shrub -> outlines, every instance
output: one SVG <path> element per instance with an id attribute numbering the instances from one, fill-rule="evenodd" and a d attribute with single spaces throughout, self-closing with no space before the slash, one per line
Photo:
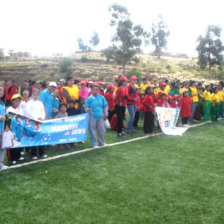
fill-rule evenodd
<path id="1" fill-rule="evenodd" d="M 47 68 L 49 65 L 46 63 L 42 64 L 41 63 L 41 68 Z"/>
<path id="2" fill-rule="evenodd" d="M 83 62 L 84 63 L 88 61 L 88 57 L 85 55 L 84 55 L 80 58 L 81 62 Z"/>
<path id="3" fill-rule="evenodd" d="M 138 68 L 134 67 L 132 67 L 131 70 L 129 70 L 127 74 L 127 78 L 130 78 L 132 76 L 137 76 L 138 80 L 140 80 L 142 75 L 142 73 Z"/>
<path id="4" fill-rule="evenodd" d="M 72 74 L 73 67 L 73 63 L 71 58 L 63 58 L 61 62 L 60 63 L 60 70 L 61 72 L 66 74 L 68 76 Z"/>
<path id="5" fill-rule="evenodd" d="M 105 56 L 107 60 L 108 63 L 112 58 L 113 60 L 116 48 L 113 46 L 111 46 L 103 50 L 102 51 L 102 56 Z"/>

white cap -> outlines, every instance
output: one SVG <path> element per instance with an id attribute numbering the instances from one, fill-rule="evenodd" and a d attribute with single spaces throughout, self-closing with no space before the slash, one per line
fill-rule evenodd
<path id="1" fill-rule="evenodd" d="M 53 87 L 57 88 L 57 86 L 56 82 L 51 82 L 50 81 L 49 86 L 53 86 Z"/>
<path id="2" fill-rule="evenodd" d="M 60 82 L 65 82 L 65 79 L 61 78 L 63 79 L 60 79 Z"/>

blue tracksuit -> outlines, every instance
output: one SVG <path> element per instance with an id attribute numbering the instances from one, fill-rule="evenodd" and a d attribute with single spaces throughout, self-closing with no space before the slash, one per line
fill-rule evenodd
<path id="1" fill-rule="evenodd" d="M 45 90 L 40 93 L 40 95 L 39 100 L 43 102 L 45 108 L 46 116 L 49 119 L 53 118 L 52 117 L 53 101 L 53 94 L 51 94 L 48 90 L 48 89 Z"/>
<path id="2" fill-rule="evenodd" d="M 91 143 L 93 147 L 99 146 L 98 145 L 99 142 L 100 147 L 101 146 L 105 145 L 104 138 L 105 129 L 104 126 L 104 121 L 103 116 L 107 116 L 108 112 L 108 105 L 106 99 L 102 96 L 98 94 L 99 95 L 94 96 L 92 95 L 89 97 L 87 99 L 85 103 L 85 108 L 90 108 L 90 121 L 89 130 Z M 97 140 L 96 135 L 96 131 L 98 136 L 98 141 Z"/>

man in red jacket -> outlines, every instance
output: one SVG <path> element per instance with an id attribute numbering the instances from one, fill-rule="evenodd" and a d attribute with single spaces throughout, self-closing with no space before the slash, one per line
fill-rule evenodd
<path id="1" fill-rule="evenodd" d="M 11 106 L 11 105 L 10 94 L 9 96 L 8 91 L 11 85 L 11 82 L 7 80 L 5 80 L 5 87 L 4 85 L 5 93 L 5 99 L 6 107 Z"/>
<path id="2" fill-rule="evenodd" d="M 18 92 L 18 86 L 16 85 L 16 81 L 14 80 L 12 80 L 12 85 L 9 87 L 8 92 L 10 100 L 11 101 L 13 95 L 17 94 Z"/>
<path id="3" fill-rule="evenodd" d="M 128 85 L 126 90 L 127 94 L 127 106 L 129 114 L 129 119 L 127 125 L 126 132 L 127 134 L 131 134 L 134 133 L 133 123 L 135 116 L 135 114 L 137 110 L 137 105 L 138 101 L 137 92 L 135 85 L 137 82 L 137 77 L 135 76 L 131 76 L 130 79 L 130 84 Z"/>

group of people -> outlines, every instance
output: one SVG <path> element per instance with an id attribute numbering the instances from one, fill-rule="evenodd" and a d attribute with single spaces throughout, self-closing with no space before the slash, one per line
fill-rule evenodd
<path id="1" fill-rule="evenodd" d="M 139 119 L 143 113 L 144 122 L 143 129 L 145 135 L 151 134 L 155 126 L 155 107 L 180 108 L 182 120 L 178 125 L 181 126 L 187 126 L 188 122 L 192 123 L 203 118 L 206 123 L 210 120 L 217 121 L 224 116 L 224 93 L 223 89 L 224 85 L 221 80 L 217 85 L 209 84 L 204 86 L 199 82 L 197 83 L 193 80 L 181 82 L 177 81 L 169 83 L 168 79 L 157 84 L 157 80 L 153 78 L 143 78 L 141 82 L 135 75 L 129 78 L 122 76 L 115 80 L 113 84 L 104 84 L 100 81 L 94 82 L 86 80 L 79 81 L 70 76 L 66 79 L 60 79 L 59 83 L 53 82 L 41 82 L 38 87 L 36 82 L 29 80 L 25 80 L 21 88 L 18 87 L 15 81 L 5 81 L 5 84 L 0 86 L 0 120 L 1 142 L 3 147 L 0 150 L 0 169 L 8 168 L 3 163 L 5 153 L 5 149 L 9 148 L 7 151 L 8 158 L 11 163 L 15 164 L 17 160 L 23 160 L 24 149 L 20 148 L 9 149 L 13 146 L 13 138 L 19 128 L 12 129 L 12 125 L 6 121 L 6 113 L 23 115 L 35 121 L 39 120 L 54 119 L 77 115 L 83 113 L 90 113 L 90 119 L 89 130 L 92 147 L 104 146 L 105 120 L 109 121 L 111 129 L 117 132 L 117 137 L 121 138 L 126 134 L 135 134 Z M 29 152 L 33 160 L 37 159 L 38 154 L 43 158 L 47 157 L 44 146 L 26 148 L 25 150 Z M 70 144 L 59 145 L 60 149 L 70 147 Z M 11 122 L 18 121 L 16 116 L 12 116 Z M 38 125 L 34 122 L 32 127 L 35 131 Z M 127 125 L 123 124 L 125 119 L 127 119 Z M 127 108 L 129 116 L 125 116 Z M 30 120 L 26 123 L 30 126 Z"/>

